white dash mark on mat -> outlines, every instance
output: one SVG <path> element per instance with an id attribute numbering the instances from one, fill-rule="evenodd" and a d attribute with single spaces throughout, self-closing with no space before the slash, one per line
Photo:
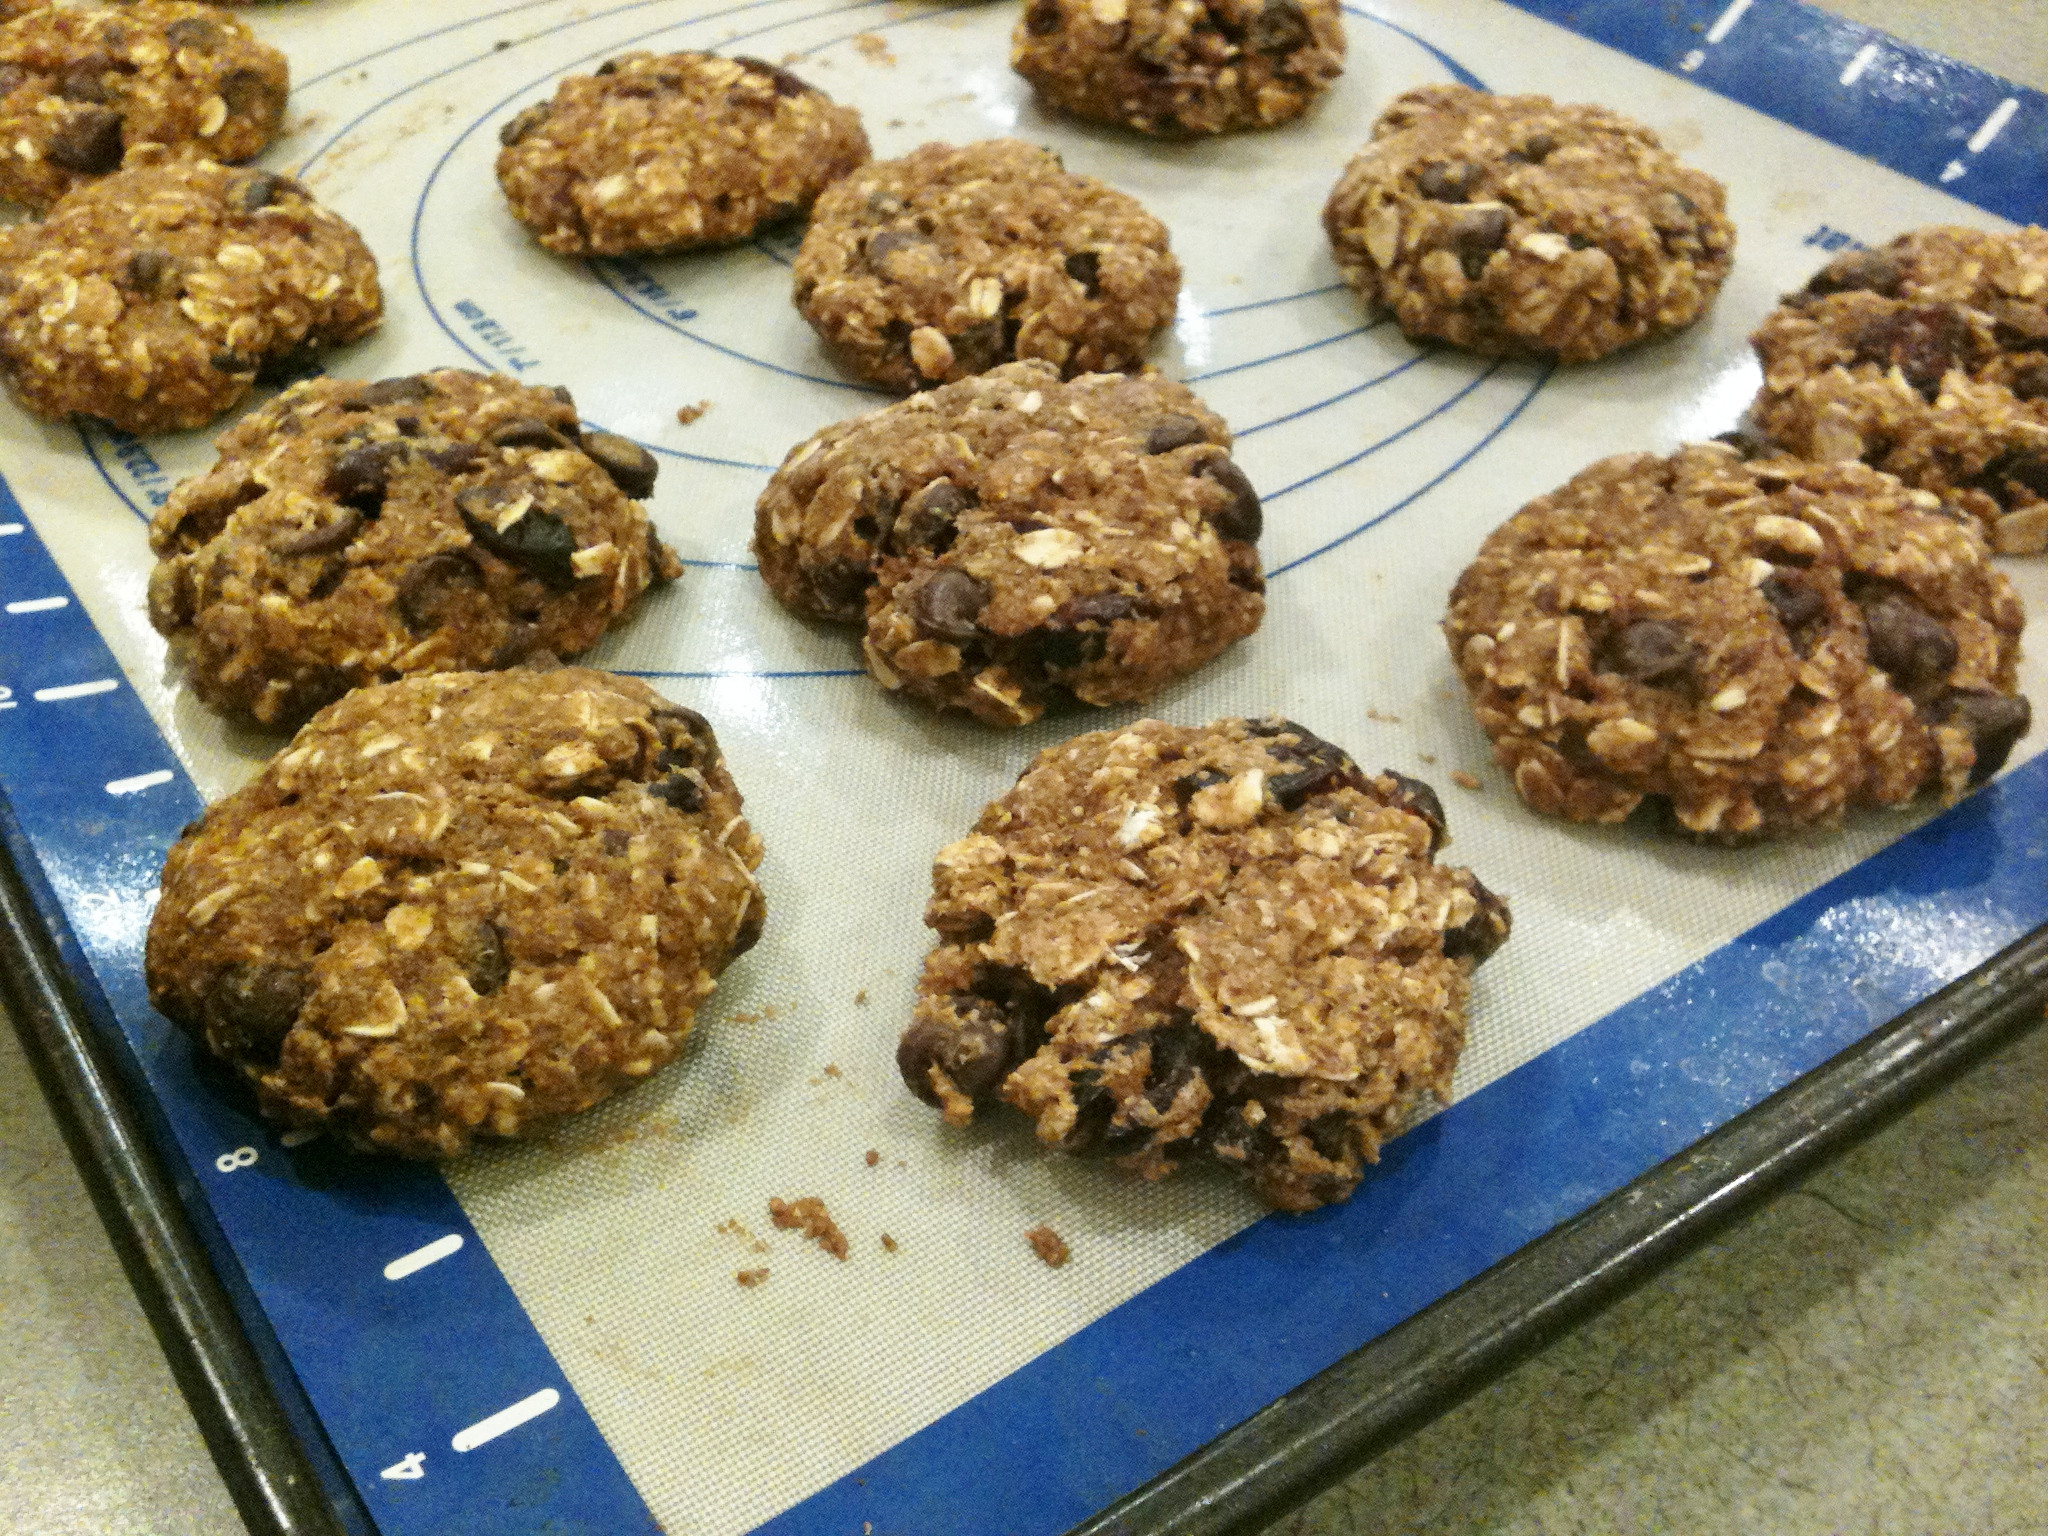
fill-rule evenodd
<path id="1" fill-rule="evenodd" d="M 117 796 L 136 793 L 171 781 L 173 777 L 172 770 L 161 769 L 137 775 L 109 781 L 105 786 L 106 793 Z"/>
<path id="2" fill-rule="evenodd" d="M 38 702 L 56 702 L 91 696 L 115 690 L 118 685 L 113 679 L 104 679 L 89 682 L 39 689 L 34 692 L 33 697 Z"/>
<path id="3" fill-rule="evenodd" d="M 1731 4 L 1723 11 L 1706 33 L 1704 41 L 1709 46 L 1720 44 L 1739 22 L 1752 4 L 1754 0 L 1732 0 Z"/>
<path id="4" fill-rule="evenodd" d="M 25 525 L 17 522 L 0 524 L 0 536 L 16 535 L 25 531 Z"/>
<path id="5" fill-rule="evenodd" d="M 1960 159 L 1949 161 L 1940 174 L 1939 180 L 1944 183 L 1950 182 L 1966 174 L 1967 168 Z"/>
<path id="6" fill-rule="evenodd" d="M 1703 49 L 1693 49 L 1681 61 L 1679 67 L 1682 72 L 1690 73 L 1696 71 L 1705 60 L 1706 55 Z"/>
<path id="7" fill-rule="evenodd" d="M 388 1282 L 401 1280 L 459 1251 L 465 1242 L 461 1235 L 451 1233 L 426 1244 L 387 1263 L 382 1271 Z"/>
<path id="8" fill-rule="evenodd" d="M 1856 52 L 1839 77 L 1839 83 L 1846 87 L 1854 84 L 1869 68 L 1881 52 L 1879 43 L 1869 42 Z"/>
<path id="9" fill-rule="evenodd" d="M 2009 97 L 2002 100 L 1968 141 L 1967 148 L 1973 154 L 1980 153 L 1991 144 L 2005 127 L 2017 110 L 2019 104 L 2017 98 Z"/>
<path id="10" fill-rule="evenodd" d="M 70 600 L 62 595 L 42 598 L 12 601 L 5 604 L 5 612 L 9 614 L 23 614 L 57 610 L 68 606 Z"/>
<path id="11" fill-rule="evenodd" d="M 450 1442 L 457 1453 L 470 1451 L 518 1427 L 555 1407 L 561 1401 L 557 1389 L 545 1388 L 456 1433 Z"/>

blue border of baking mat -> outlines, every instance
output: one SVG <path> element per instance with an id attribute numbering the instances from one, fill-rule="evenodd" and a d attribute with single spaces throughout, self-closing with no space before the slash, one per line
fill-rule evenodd
<path id="1" fill-rule="evenodd" d="M 2048 918 L 2048 757 L 2044 755 L 1395 1143 L 1349 1204 L 1305 1217 L 1269 1217 L 1193 1261 L 918 1433 L 767 1523 L 776 1535 L 971 1536 L 1065 1530 L 1349 1352 L 1812 1068 Z M 161 857 L 201 800 L 1 479 L 0 605 L 63 598 L 0 618 L 0 762 L 8 840 L 90 1001 L 110 1019 L 188 1166 L 180 1185 L 258 1346 L 297 1381 L 384 1536 L 625 1535 L 659 1530 L 436 1170 L 283 1147 L 146 1003 L 140 941 Z M 2010 219 L 2048 213 L 2048 97 L 1788 0 L 1643 5 L 1632 0 L 1509 0 L 1529 11 Z M 409 1254 L 418 1267 L 392 1281 L 383 1266 Z"/>

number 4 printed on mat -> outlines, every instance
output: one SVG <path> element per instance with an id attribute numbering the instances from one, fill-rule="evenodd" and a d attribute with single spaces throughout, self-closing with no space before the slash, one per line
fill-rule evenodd
<path id="1" fill-rule="evenodd" d="M 394 1464 L 381 1470 L 380 1477 L 386 1480 L 418 1480 L 424 1477 L 425 1452 L 411 1452 Z"/>

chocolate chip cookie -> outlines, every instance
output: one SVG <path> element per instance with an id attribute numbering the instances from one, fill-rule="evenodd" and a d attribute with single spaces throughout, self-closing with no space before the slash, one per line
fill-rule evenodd
<path id="1" fill-rule="evenodd" d="M 496 173 L 514 214 L 547 249 L 570 257 L 670 251 L 746 240 L 764 226 L 804 212 L 824 187 L 867 160 L 870 149 L 858 115 L 778 66 L 749 58 L 685 52 L 659 56 L 639 51 L 608 60 L 593 74 L 564 78 L 552 99 L 527 108 L 502 127 Z"/>
<path id="2" fill-rule="evenodd" d="M 218 709 L 272 727 L 294 725 L 350 688 L 414 673 L 503 668 L 541 650 L 567 656 L 593 645 L 651 582 L 679 575 L 680 563 L 655 537 L 638 499 L 652 491 L 657 465 L 646 449 L 613 434 L 582 430 L 568 392 L 524 386 L 504 377 L 448 370 L 373 383 L 323 378 L 296 385 L 222 434 L 215 468 L 178 486 L 153 520 L 149 540 L 158 560 L 147 588 L 150 620 L 174 645 L 196 694 Z"/>
<path id="3" fill-rule="evenodd" d="M 2031 721 L 2028 701 L 2014 695 L 2022 608 L 1970 519 L 1893 478 L 1853 462 L 1819 464 L 1783 457 L 1747 461 L 1716 443 L 1686 448 L 1668 458 L 1632 454 L 1604 460 L 1528 506 L 1490 536 L 1455 586 L 1443 628 L 1481 724 L 1522 797 L 1538 810 L 1580 821 L 1621 821 L 1647 799 L 1662 799 L 1682 829 L 1724 842 L 1762 838 L 1836 820 L 1848 805 L 1900 805 L 1932 786 L 1948 802 L 1996 771 Z"/>
<path id="4" fill-rule="evenodd" d="M 1371 305 L 1389 311 L 1410 338 L 1436 338 L 1487 355 L 1524 355 L 1578 364 L 1690 325 L 1705 311 L 1731 268 L 1735 237 L 1719 181 L 1674 159 L 1648 127 L 1599 106 L 1562 104 L 1538 95 L 1494 96 L 1457 85 L 1429 85 L 1402 94 L 1376 122 L 1370 142 L 1348 165 L 1324 209 L 1324 222 L 1342 277 Z"/>
<path id="5" fill-rule="evenodd" d="M 175 158 L 243 162 L 267 147 L 279 128 L 288 94 L 288 66 L 283 54 L 259 42 L 242 22 L 212 6 L 176 0 L 129 0 L 117 5 L 47 6 L 0 25 L 0 197 L 43 210 L 83 180 L 112 173 L 137 146 L 159 145 Z"/>
<path id="6" fill-rule="evenodd" d="M 870 163 L 822 193 L 794 264 L 796 305 L 843 366 L 860 377 L 903 393 L 954 381 L 1016 359 L 1045 359 L 1067 376 L 1135 366 L 1148 340 L 1174 313 L 1181 275 L 1164 226 L 1133 199 L 1089 177 L 1068 173 L 1054 154 L 1016 140 L 998 139 L 965 145 L 926 144 L 900 160 Z"/>
<path id="7" fill-rule="evenodd" d="M 708 723 L 635 680 L 579 668 L 501 673 L 442 673 L 359 690 L 315 716 L 253 783 L 211 807 L 169 852 L 146 948 L 151 1001 L 254 1087 L 262 1113 L 285 1126 L 324 1130 L 359 1148 L 417 1157 L 453 1157 L 479 1137 L 516 1137 L 645 1077 L 677 1055 L 716 976 L 759 937 L 765 908 L 753 875 L 762 855 Z"/>
<path id="8" fill-rule="evenodd" d="M 824 430 L 793 450 L 757 502 L 755 547 L 764 579 L 785 605 L 807 616 L 866 626 L 865 659 L 877 681 L 938 707 L 963 709 L 994 725 L 1024 725 L 1066 697 L 1098 705 L 1144 699 L 1256 628 L 1263 614 L 1259 497 L 1231 458 L 1229 429 L 1185 387 L 1162 378 L 1091 374 L 1063 383 L 1050 362 L 1016 362 Z"/>
<path id="9" fill-rule="evenodd" d="M 1065 1151 L 1101 1154 L 1150 1179 L 1204 1156 L 1237 1166 L 1271 1205 L 1300 1211 L 1347 1198 L 1380 1147 L 1428 1096 L 1444 1097 L 1464 1039 L 1469 973 L 1509 936 L 1508 906 L 1468 872 L 1434 863 L 1446 835 L 1443 811 L 1429 786 L 1395 773 L 1366 774 L 1341 750 L 1288 720 L 1269 718 L 1182 728 L 1156 720 L 1082 736 L 1040 753 L 1008 793 L 985 809 L 971 834 L 937 854 L 926 923 L 938 932 L 897 1057 L 907 1086 L 957 1126 L 1001 1098 L 1035 1119 L 1039 1140 Z"/>
<path id="10" fill-rule="evenodd" d="M 1302 113 L 1341 72 L 1346 40 L 1336 0 L 1202 0 L 1193 4 L 1154 0 L 1031 0 L 1012 36 L 1011 63 L 1046 102 L 1078 116 L 1162 135 L 1196 135 L 1272 126 Z"/>
<path id="11" fill-rule="evenodd" d="M 0 229 L 0 367 L 21 403 L 44 416 L 91 415 L 138 434 L 200 427 L 237 403 L 254 383 L 303 374 L 326 348 L 359 338 L 377 327 L 383 310 L 375 260 L 355 230 L 290 178 L 203 161 L 176 161 L 144 149 L 132 153 L 127 169 L 81 183 L 58 200 L 42 221 Z"/>
<path id="12" fill-rule="evenodd" d="M 1753 338 L 1765 381 L 1751 411 L 1756 427 L 1791 453 L 1818 459 L 1861 459 L 1972 513 L 2001 553 L 2032 554 L 2048 550 L 2048 230 L 2033 226 L 2006 234 L 1937 225 L 1909 232 L 1878 250 L 1847 253 L 1828 264 L 1766 319 Z"/>

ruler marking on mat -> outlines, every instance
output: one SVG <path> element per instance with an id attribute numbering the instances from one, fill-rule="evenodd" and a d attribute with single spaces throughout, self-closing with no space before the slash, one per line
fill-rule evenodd
<path id="1" fill-rule="evenodd" d="M 1845 87 L 1853 85 L 1864 74 L 1880 55 L 1881 49 L 1877 42 L 1870 42 L 1863 45 L 1851 59 L 1839 77 L 1839 84 Z"/>
<path id="2" fill-rule="evenodd" d="M 396 1258 L 385 1265 L 382 1272 L 387 1281 L 399 1281 L 456 1253 L 463 1247 L 464 1239 L 459 1233 L 450 1233 Z"/>
<path id="3" fill-rule="evenodd" d="M 174 776 L 171 770 L 161 769 L 106 782 L 105 788 L 108 794 L 117 796 L 131 794 L 171 782 Z"/>
<path id="4" fill-rule="evenodd" d="M 51 596 L 42 598 L 11 601 L 5 605 L 5 612 L 9 614 L 27 614 L 58 610 L 68 606 L 69 598 L 62 596 Z"/>
<path id="5" fill-rule="evenodd" d="M 456 1433 L 452 1438 L 451 1445 L 456 1452 L 466 1452 L 477 1448 L 505 1434 L 554 1408 L 560 1400 L 560 1393 L 554 1388 L 544 1388 Z"/>
<path id="6" fill-rule="evenodd" d="M 35 690 L 32 697 L 39 702 L 59 702 L 111 692 L 119 686 L 117 681 L 112 679 L 101 679 L 88 682 L 51 687 Z"/>

